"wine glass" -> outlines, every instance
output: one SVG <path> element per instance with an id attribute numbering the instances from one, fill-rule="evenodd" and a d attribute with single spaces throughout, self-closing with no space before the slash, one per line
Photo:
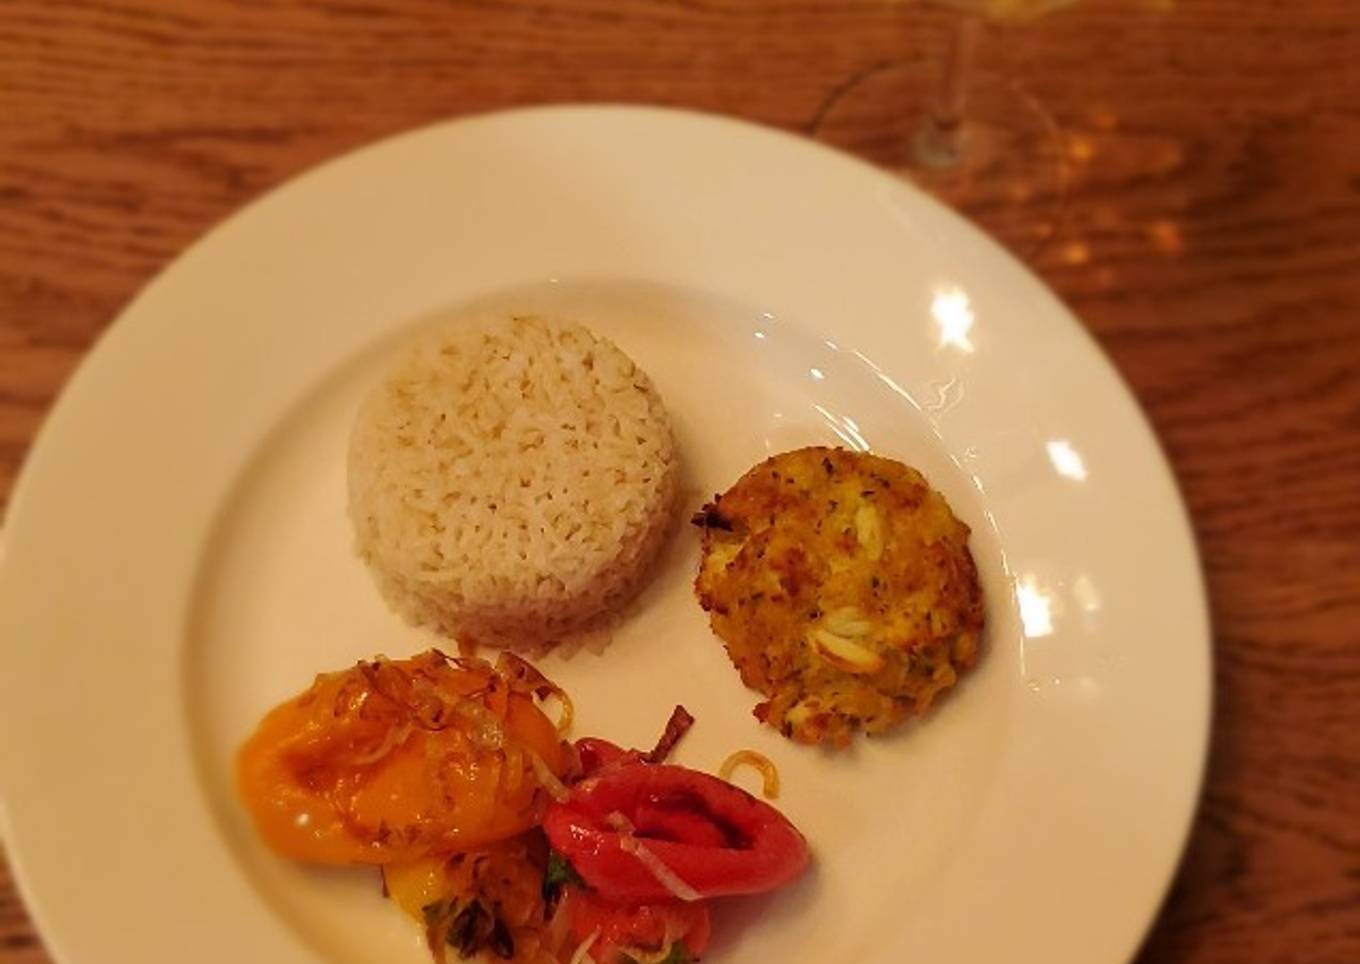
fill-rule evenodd
<path id="1" fill-rule="evenodd" d="M 1041 104 L 1016 79 L 985 71 L 976 54 L 987 21 L 1026 21 L 1077 2 L 1073 0 L 928 0 L 955 9 L 954 22 L 940 58 L 909 57 L 875 65 L 846 83 L 828 99 L 812 122 L 811 133 L 820 140 L 857 153 L 908 178 L 952 207 L 960 208 L 1003 243 L 1022 256 L 1031 255 L 1056 232 L 1067 188 L 1061 129 Z"/>

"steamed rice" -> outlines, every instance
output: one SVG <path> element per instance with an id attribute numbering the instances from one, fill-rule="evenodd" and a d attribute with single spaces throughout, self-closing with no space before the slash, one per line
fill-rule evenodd
<path id="1" fill-rule="evenodd" d="M 647 375 L 613 344 L 578 325 L 523 317 L 449 326 L 414 346 L 363 403 L 352 432 L 349 457 L 349 506 L 359 554 L 368 563 L 385 598 L 403 617 L 466 642 L 536 649 L 598 622 L 636 591 L 668 528 L 677 486 L 678 467 L 669 417 Z"/>

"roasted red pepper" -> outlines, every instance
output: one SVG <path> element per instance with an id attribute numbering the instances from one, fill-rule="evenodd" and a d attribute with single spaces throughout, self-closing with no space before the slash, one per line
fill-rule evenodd
<path id="1" fill-rule="evenodd" d="M 636 762 L 632 754 L 593 740 L 581 755 L 587 776 L 575 785 L 570 799 L 548 808 L 542 825 L 550 841 L 591 888 L 612 901 L 663 901 L 687 894 L 701 898 L 768 891 L 797 877 L 808 863 L 807 843 L 795 827 L 772 807 L 720 779 L 681 767 Z"/>
<path id="2" fill-rule="evenodd" d="M 707 904 L 671 901 L 663 903 L 619 904 L 607 901 L 590 891 L 571 886 L 564 898 L 564 911 L 570 920 L 572 944 L 578 946 L 595 935 L 590 950 L 591 958 L 604 964 L 618 960 L 621 953 L 629 961 L 640 951 L 650 954 L 664 954 L 676 943 L 682 944 L 687 952 L 686 959 L 696 959 L 703 954 L 709 942 L 711 927 Z"/>

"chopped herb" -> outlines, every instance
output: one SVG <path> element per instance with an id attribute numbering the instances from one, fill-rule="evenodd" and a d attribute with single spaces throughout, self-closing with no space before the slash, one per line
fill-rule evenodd
<path id="1" fill-rule="evenodd" d="M 546 900 L 550 900 L 564 887 L 571 884 L 584 887 L 584 882 L 565 857 L 553 850 L 549 855 L 543 886 L 543 893 Z"/>

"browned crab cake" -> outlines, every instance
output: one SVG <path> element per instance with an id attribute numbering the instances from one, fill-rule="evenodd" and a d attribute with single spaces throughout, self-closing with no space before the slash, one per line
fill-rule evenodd
<path id="1" fill-rule="evenodd" d="M 977 660 L 984 610 L 976 568 L 967 545 L 969 530 L 917 471 L 891 459 L 839 449 L 811 447 L 773 456 L 748 471 L 734 486 L 700 511 L 692 521 L 703 529 L 703 557 L 694 588 L 745 684 L 768 697 L 754 708 L 756 717 L 801 743 L 847 745 L 856 730 L 878 733 L 905 717 L 920 715 Z"/>

